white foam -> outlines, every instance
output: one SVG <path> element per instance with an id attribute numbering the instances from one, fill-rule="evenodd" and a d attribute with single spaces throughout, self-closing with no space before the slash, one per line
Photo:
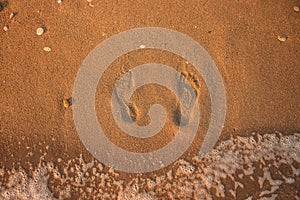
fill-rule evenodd
<path id="1" fill-rule="evenodd" d="M 300 170 L 295 166 L 300 166 L 300 134 L 297 133 L 289 136 L 282 136 L 279 134 L 269 134 L 261 135 L 257 134 L 250 137 L 236 137 L 222 142 L 211 154 L 207 155 L 202 159 L 195 157 L 191 162 L 181 159 L 174 163 L 172 169 L 154 179 L 150 178 L 133 178 L 129 184 L 124 185 L 124 181 L 120 178 L 119 174 L 112 169 L 105 171 L 103 165 L 95 160 L 91 162 L 85 162 L 81 154 L 78 158 L 67 161 L 60 159 L 59 164 L 66 163 L 62 170 L 55 164 L 51 162 L 45 163 L 40 163 L 40 166 L 30 174 L 26 174 L 24 170 L 20 169 L 8 171 L 0 168 L 0 177 L 9 176 L 9 178 L 0 188 L 0 199 L 54 199 L 54 195 L 60 199 L 71 198 L 73 192 L 85 199 L 92 197 L 102 199 L 106 197 L 112 199 L 159 199 L 163 197 L 170 199 L 213 199 L 217 197 L 222 198 L 240 198 L 241 191 L 247 194 L 244 199 L 252 199 L 255 194 L 251 192 L 250 188 L 256 185 L 255 193 L 262 199 L 269 199 L 280 198 L 279 190 L 283 186 L 295 187 L 296 181 L 296 177 L 300 175 Z M 291 170 L 289 177 L 278 169 L 282 164 L 289 166 Z M 271 168 L 276 171 L 276 178 L 273 176 Z M 224 180 L 231 182 L 231 186 L 225 184 Z M 291 194 L 298 199 L 299 193 Z M 252 181 L 251 183 L 243 182 L 244 179 Z M 227 193 L 231 197 L 226 197 Z M 48 184 L 54 182 L 56 184 Z"/>

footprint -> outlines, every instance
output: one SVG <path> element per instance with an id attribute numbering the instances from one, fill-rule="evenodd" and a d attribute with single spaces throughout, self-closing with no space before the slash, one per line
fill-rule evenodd
<path id="1" fill-rule="evenodd" d="M 134 81 L 133 77 L 132 72 L 128 71 L 130 72 L 126 73 L 124 71 L 124 75 L 122 78 L 118 83 L 118 87 L 114 90 L 116 96 L 120 107 L 122 118 L 127 122 L 137 121 L 139 115 L 138 112 L 137 106 L 132 102 L 127 102 L 125 97 L 130 89 L 130 88 L 134 87 Z"/>
<path id="2" fill-rule="evenodd" d="M 179 81 L 177 86 L 178 88 L 179 98 L 183 103 L 183 105 L 182 105 L 178 108 L 177 115 L 174 119 L 174 122 L 178 125 L 182 125 L 184 126 L 188 124 L 190 120 L 193 116 L 193 112 L 196 102 L 200 95 L 200 87 L 198 78 L 193 74 L 189 72 L 185 69 L 181 70 L 180 71 L 181 75 L 180 73 Z M 178 123 L 178 118 L 182 120 Z"/>

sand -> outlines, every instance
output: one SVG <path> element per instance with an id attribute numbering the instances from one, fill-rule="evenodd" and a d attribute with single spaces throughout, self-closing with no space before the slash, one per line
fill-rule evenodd
<path id="1" fill-rule="evenodd" d="M 0 180 L 2 197 L 6 189 L 12 188 L 6 185 L 14 170 L 23 174 L 26 180 L 22 187 L 33 187 L 33 194 L 43 191 L 40 198 L 52 197 L 59 198 L 88 198 L 98 188 L 109 191 L 99 191 L 99 198 L 109 194 L 108 199 L 120 198 L 126 199 L 133 183 L 146 184 L 147 180 L 162 176 L 178 165 L 183 166 L 183 161 L 193 165 L 197 173 L 193 175 L 183 175 L 186 179 L 155 180 L 155 184 L 160 183 L 153 189 L 133 189 L 134 196 L 138 199 L 156 198 L 160 199 L 185 198 L 210 198 L 245 199 L 251 196 L 255 199 L 265 196 L 272 199 L 299 198 L 299 193 L 294 193 L 299 187 L 299 153 L 294 156 L 289 154 L 299 147 L 299 139 L 300 121 L 299 116 L 300 82 L 299 53 L 300 41 L 299 12 L 294 10 L 294 6 L 299 6 L 299 2 L 291 0 L 285 1 L 209 1 L 139 1 L 134 3 L 129 1 L 96 1 L 88 2 L 84 0 L 70 1 L 23 1 L 9 0 L 6 6 L 1 0 L 2 9 L 0 13 L 0 92 L 0 166 L 3 171 Z M 222 185 L 217 178 L 220 174 L 210 177 L 211 170 L 203 171 L 205 163 L 211 166 L 210 161 L 203 160 L 192 162 L 199 149 L 209 122 L 210 113 L 209 96 L 207 88 L 200 75 L 192 71 L 198 77 L 200 85 L 199 105 L 202 113 L 198 137 L 191 147 L 178 163 L 158 172 L 141 176 L 113 171 L 94 160 L 80 140 L 75 128 L 72 113 L 72 105 L 66 109 L 62 100 L 72 97 L 73 85 L 77 72 L 88 53 L 100 43 L 111 36 L 130 29 L 149 26 L 169 28 L 186 34 L 201 44 L 212 57 L 222 77 L 226 91 L 227 111 L 225 123 L 218 145 L 225 141 L 232 141 L 231 137 L 245 136 L 248 144 L 253 131 L 262 135 L 281 133 L 277 138 L 287 135 L 295 142 L 292 147 L 281 147 L 279 140 L 269 145 L 266 152 L 254 153 L 253 146 L 249 147 L 254 158 L 250 158 L 251 167 L 256 166 L 259 170 L 247 172 L 246 179 L 242 174 L 239 181 L 222 180 Z M 98 87 L 96 97 L 97 112 L 100 123 L 108 133 L 108 138 L 121 147 L 131 151 L 146 152 L 160 148 L 174 137 L 173 133 L 178 127 L 170 115 L 161 134 L 144 140 L 135 140 L 121 132 L 110 123 L 112 119 L 109 110 L 109 97 L 113 84 L 121 74 L 122 69 L 128 70 L 138 65 L 154 61 L 166 64 L 180 70 L 188 65 L 185 60 L 173 54 L 156 50 L 142 49 L 126 54 L 118 59 L 110 66 Z M 161 87 L 150 86 L 137 91 L 132 100 L 138 109 L 139 117 L 138 124 L 145 125 L 149 122 L 146 113 L 153 101 L 161 104 L 172 113 L 176 112 L 176 99 L 169 91 Z M 46 181 L 41 181 L 42 189 L 36 189 L 33 172 L 38 169 L 47 169 L 50 162 L 61 177 L 66 166 L 79 166 L 74 172 L 86 172 L 85 163 L 93 163 L 100 177 L 95 183 L 88 186 L 74 178 L 64 185 L 54 175 L 43 177 Z M 267 160 L 261 167 L 256 161 L 272 153 L 281 157 L 271 159 L 269 167 Z M 234 176 L 234 180 L 239 178 L 239 168 L 245 169 L 242 162 L 232 159 L 238 166 L 234 172 L 225 172 Z M 207 177 L 213 186 L 205 184 L 200 187 L 194 181 L 204 183 L 202 175 Z M 253 173 L 254 180 L 262 184 L 259 189 L 250 181 Z M 77 175 L 91 180 L 93 175 L 90 171 L 88 175 Z M 37 36 L 37 28 L 43 28 L 44 32 Z M 270 179 L 269 172 L 281 176 Z M 231 155 L 227 150 L 221 148 L 222 154 Z M 288 154 L 288 161 L 280 162 Z M 187 186 L 179 184 L 184 181 L 188 181 Z M 267 189 L 272 192 L 260 194 Z M 219 158 L 213 155 L 212 160 Z M 240 147 L 235 152 L 241 152 Z M 293 169 L 291 161 L 295 162 Z"/>

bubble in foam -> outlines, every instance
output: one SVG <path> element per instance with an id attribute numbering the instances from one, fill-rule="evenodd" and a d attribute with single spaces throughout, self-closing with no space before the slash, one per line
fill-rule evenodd
<path id="1" fill-rule="evenodd" d="M 3 188 L 0 188 L 0 196 L 4 199 L 12 199 L 33 200 L 44 199 L 46 200 L 55 199 L 47 186 L 47 178 L 48 178 L 44 172 L 43 168 L 40 169 L 32 173 L 32 178 L 28 178 L 24 170 L 20 169 L 18 173 L 12 174 L 9 178 L 9 182 L 5 185 L 7 186 L 4 187 L 8 189 L 3 190 Z"/>

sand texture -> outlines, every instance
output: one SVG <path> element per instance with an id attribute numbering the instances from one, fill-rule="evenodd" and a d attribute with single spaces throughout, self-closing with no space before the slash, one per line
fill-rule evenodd
<path id="1" fill-rule="evenodd" d="M 0 6 L 0 199 L 250 199 L 300 199 L 300 71 L 300 2 L 296 0 L 231 0 L 150 1 L 106 0 L 57 0 L 40 1 L 0 0 Z M 226 92 L 226 117 L 222 133 L 214 150 L 203 158 L 199 158 L 197 154 L 203 141 L 211 119 L 211 101 L 208 87 L 203 78 L 187 60 L 170 52 L 157 49 L 149 49 L 141 45 L 139 49 L 125 54 L 116 59 L 103 74 L 97 87 L 95 101 L 97 118 L 108 139 L 126 151 L 144 153 L 156 150 L 171 142 L 179 128 L 180 123 L 184 125 L 194 118 L 193 108 L 198 105 L 201 113 L 197 134 L 191 146 L 176 162 L 159 171 L 143 174 L 129 174 L 115 170 L 96 160 L 86 148 L 80 139 L 73 120 L 73 108 L 77 102 L 72 97 L 74 82 L 79 68 L 86 57 L 97 45 L 114 35 L 124 31 L 141 27 L 162 27 L 183 33 L 194 39 L 209 53 L 221 75 Z M 175 86 L 186 103 L 186 111 L 182 112 L 177 98 L 169 89 L 156 84 L 145 85 L 137 89 L 128 102 L 125 91 L 135 86 L 138 77 L 134 72 L 128 73 L 131 69 L 147 63 L 162 63 L 178 71 L 180 82 Z M 159 133 L 151 137 L 137 138 L 124 133 L 115 123 L 111 110 L 111 98 L 115 94 L 122 120 L 140 126 L 148 126 L 151 122 L 148 112 L 152 104 L 159 104 L 167 111 L 165 124 Z M 114 86 L 119 81 L 119 87 L 114 92 Z"/>

